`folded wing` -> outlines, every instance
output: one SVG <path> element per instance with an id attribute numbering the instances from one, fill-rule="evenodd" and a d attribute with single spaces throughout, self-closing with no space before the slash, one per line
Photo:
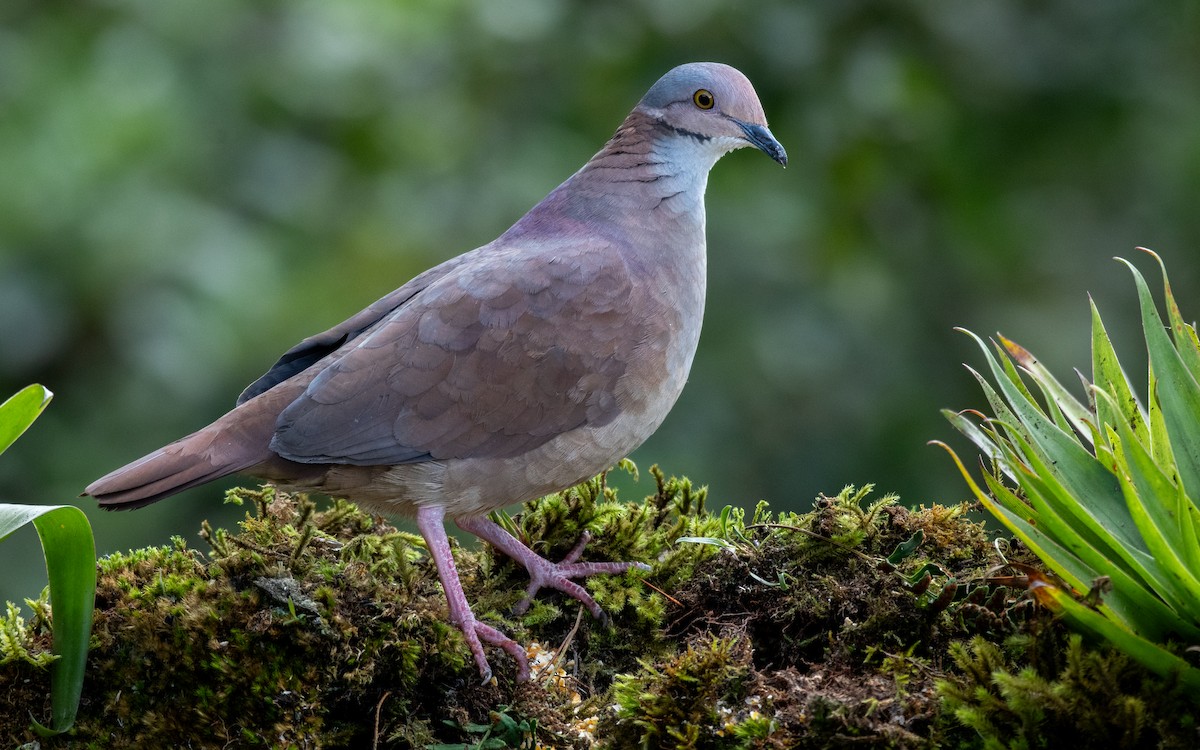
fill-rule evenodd
<path id="1" fill-rule="evenodd" d="M 282 411 L 270 449 L 297 462 L 387 465 L 435 459 L 516 456 L 583 424 L 604 424 L 618 414 L 617 387 L 645 323 L 630 319 L 631 284 L 628 269 L 612 249 L 600 245 L 549 255 L 518 247 L 492 251 L 483 263 L 467 261 L 433 281 L 353 340 L 331 353 L 303 394 Z"/>

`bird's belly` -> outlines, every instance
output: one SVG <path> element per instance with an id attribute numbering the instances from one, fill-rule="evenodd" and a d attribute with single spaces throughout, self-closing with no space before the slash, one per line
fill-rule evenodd
<path id="1" fill-rule="evenodd" d="M 511 458 L 481 458 L 457 460 L 446 464 L 442 486 L 436 497 L 428 500 L 443 503 L 450 515 L 466 515 L 487 512 L 511 504 L 526 501 L 567 488 L 610 468 L 637 448 L 658 428 L 678 395 L 676 391 L 662 393 L 640 413 L 626 411 L 603 426 L 586 425 L 557 436 L 523 455 Z"/>

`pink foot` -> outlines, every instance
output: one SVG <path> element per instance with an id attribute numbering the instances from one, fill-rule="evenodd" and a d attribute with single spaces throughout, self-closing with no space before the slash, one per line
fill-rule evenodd
<path id="1" fill-rule="evenodd" d="M 591 537 L 586 531 L 570 552 L 558 563 L 554 563 L 538 555 L 497 524 L 484 516 L 463 516 L 455 519 L 456 524 L 461 528 L 488 542 L 524 566 L 530 574 L 531 580 L 524 599 L 514 608 L 514 613 L 519 614 L 526 611 L 536 593 L 543 587 L 556 589 L 581 602 L 594 618 L 602 622 L 607 622 L 607 617 L 596 602 L 584 588 L 570 579 L 599 574 L 619 574 L 635 567 L 647 571 L 651 568 L 643 563 L 621 562 L 596 562 L 580 563 L 576 562 Z"/>
<path id="2" fill-rule="evenodd" d="M 524 649 L 501 631 L 476 620 L 462 588 L 443 523 L 444 509 L 437 506 L 422 506 L 417 513 L 417 526 L 425 540 L 436 567 L 447 598 L 451 623 L 462 631 L 485 684 L 492 678 L 492 672 L 481 643 L 486 642 L 504 649 L 517 663 L 517 681 L 524 681 L 530 678 L 530 667 Z"/>

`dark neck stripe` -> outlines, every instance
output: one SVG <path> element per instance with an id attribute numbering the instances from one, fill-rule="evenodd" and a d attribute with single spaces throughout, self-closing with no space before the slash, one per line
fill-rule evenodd
<path id="1" fill-rule="evenodd" d="M 664 130 L 673 134 L 683 136 L 690 137 L 701 143 L 705 143 L 711 140 L 712 137 L 682 128 L 670 125 L 662 121 L 658 121 L 659 127 Z"/>

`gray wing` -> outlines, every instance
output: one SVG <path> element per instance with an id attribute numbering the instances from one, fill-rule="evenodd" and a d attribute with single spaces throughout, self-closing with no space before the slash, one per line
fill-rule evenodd
<path id="1" fill-rule="evenodd" d="M 298 462 L 388 465 L 434 459 L 516 456 L 582 424 L 605 424 L 618 414 L 616 388 L 645 324 L 630 319 L 631 278 L 619 254 L 606 247 L 576 247 L 567 258 L 508 249 L 480 256 L 436 280 L 391 313 L 358 341 L 333 354 L 305 391 L 281 413 L 271 448 L 282 456 Z"/>
<path id="2" fill-rule="evenodd" d="M 323 360 L 357 337 L 400 307 L 432 282 L 450 272 L 465 260 L 465 256 L 457 256 L 415 277 L 407 283 L 341 323 L 321 333 L 308 337 L 284 353 L 267 372 L 251 384 L 239 396 L 235 404 L 240 405 Z"/>

